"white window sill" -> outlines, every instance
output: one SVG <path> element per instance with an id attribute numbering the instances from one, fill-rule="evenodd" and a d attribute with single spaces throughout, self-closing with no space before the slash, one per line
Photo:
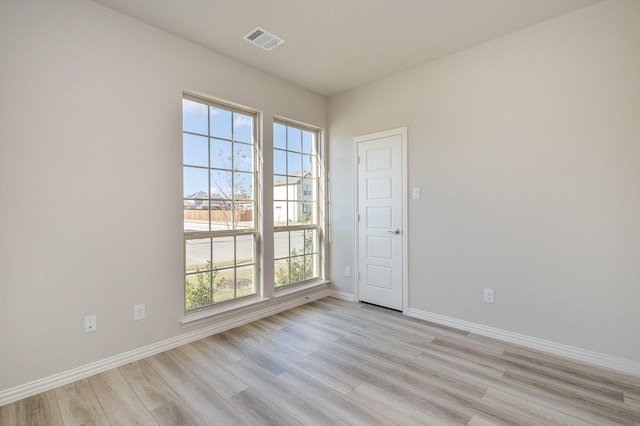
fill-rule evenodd
<path id="1" fill-rule="evenodd" d="M 292 285 L 284 287 L 285 288 L 276 289 L 273 297 L 276 299 L 281 297 L 285 297 L 300 292 L 307 290 L 316 288 L 328 285 L 330 281 L 326 280 L 316 280 L 308 283 L 301 284 L 297 285 Z"/>
<path id="2" fill-rule="evenodd" d="M 273 298 L 261 297 L 255 297 L 228 303 L 218 306 L 210 308 L 205 308 L 199 311 L 185 314 L 181 321 L 180 321 L 182 328 L 186 328 L 198 325 L 210 321 L 215 318 L 216 320 L 221 319 L 247 311 L 251 311 L 257 307 L 266 305 L 271 301 L 286 302 L 286 298 L 309 290 L 318 289 L 323 287 L 327 288 L 330 281 L 326 280 L 315 280 L 310 282 L 302 284 L 290 286 L 276 290 Z"/>
<path id="3" fill-rule="evenodd" d="M 188 327 L 197 325 L 216 316 L 224 316 L 224 314 L 237 312 L 263 304 L 269 301 L 269 298 L 261 297 L 256 298 L 252 298 L 222 305 L 217 307 L 205 309 L 201 311 L 185 314 L 181 322 L 182 327 Z"/>

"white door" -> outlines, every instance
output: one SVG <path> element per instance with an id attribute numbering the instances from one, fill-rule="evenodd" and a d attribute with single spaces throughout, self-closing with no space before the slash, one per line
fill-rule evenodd
<path id="1" fill-rule="evenodd" d="M 358 300 L 398 310 L 403 310 L 403 265 L 405 229 L 404 224 L 403 157 L 405 148 L 406 130 L 400 129 L 356 138 L 358 161 L 358 283 Z"/>

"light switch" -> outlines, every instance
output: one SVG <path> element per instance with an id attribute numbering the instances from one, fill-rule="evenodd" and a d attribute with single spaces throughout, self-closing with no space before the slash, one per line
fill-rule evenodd
<path id="1" fill-rule="evenodd" d="M 421 190 L 419 187 L 415 187 L 412 189 L 413 199 L 415 199 L 416 200 L 421 198 Z"/>

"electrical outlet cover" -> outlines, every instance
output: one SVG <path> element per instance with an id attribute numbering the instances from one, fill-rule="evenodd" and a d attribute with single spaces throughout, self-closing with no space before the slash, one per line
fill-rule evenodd
<path id="1" fill-rule="evenodd" d="M 484 289 L 484 302 L 489 303 L 494 303 L 494 289 Z"/>
<path id="2" fill-rule="evenodd" d="M 137 304 L 139 305 L 134 305 L 134 321 L 142 320 L 145 319 L 145 304 Z"/>
<path id="3" fill-rule="evenodd" d="M 93 316 L 86 316 L 84 319 L 85 332 L 91 332 L 96 331 L 97 323 L 97 319 L 96 315 L 91 315 Z"/>

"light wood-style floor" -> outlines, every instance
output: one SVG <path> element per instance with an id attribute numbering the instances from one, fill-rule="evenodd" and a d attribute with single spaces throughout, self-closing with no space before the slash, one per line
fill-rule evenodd
<path id="1" fill-rule="evenodd" d="M 0 408 L 0 425 L 179 425 L 230 425 L 234 424 L 313 425 L 493 425 L 511 424 L 526 425 L 586 425 L 640 425 L 640 379 L 543 354 L 512 345 L 403 316 L 399 313 L 370 305 L 349 303 L 327 298 L 175 349 L 26 399 Z"/>

